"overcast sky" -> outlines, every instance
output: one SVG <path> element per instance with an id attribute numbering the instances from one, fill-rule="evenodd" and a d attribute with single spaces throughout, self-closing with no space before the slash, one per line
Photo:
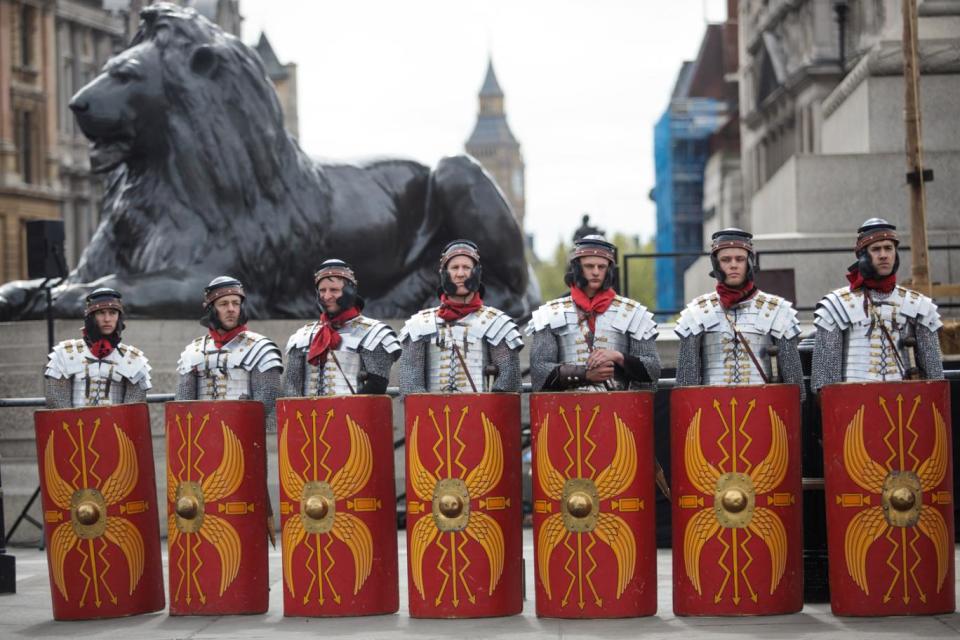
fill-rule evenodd
<path id="1" fill-rule="evenodd" d="M 681 62 L 696 55 L 706 22 L 725 18 L 725 0 L 360 0 L 319 2 L 302 0 L 241 0 L 245 41 L 252 44 L 265 30 L 281 62 L 298 64 L 300 144 L 309 155 L 341 160 L 359 160 L 380 156 L 401 156 L 434 165 L 442 156 L 461 153 L 477 117 L 477 96 L 490 55 L 504 92 L 508 121 L 521 146 L 526 165 L 526 230 L 534 234 L 537 254 L 547 256 L 561 236 L 569 238 L 584 212 L 609 233 L 620 231 L 650 237 L 655 231 L 655 207 L 647 196 L 654 183 L 653 126 L 664 110 Z"/>

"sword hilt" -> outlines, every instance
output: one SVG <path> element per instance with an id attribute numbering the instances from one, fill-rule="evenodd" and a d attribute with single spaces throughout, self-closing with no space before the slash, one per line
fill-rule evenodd
<path id="1" fill-rule="evenodd" d="M 917 341 L 915 336 L 907 336 L 901 339 L 901 346 L 906 349 L 908 358 L 909 366 L 904 374 L 904 379 L 915 380 L 920 379 L 920 373 L 918 365 L 917 367 L 916 355 Z"/>
<path id="2" fill-rule="evenodd" d="M 771 370 L 771 375 L 770 382 L 776 383 L 781 382 L 779 364 L 779 346 L 775 345 L 771 345 L 766 348 L 767 353 L 770 358 Z"/>

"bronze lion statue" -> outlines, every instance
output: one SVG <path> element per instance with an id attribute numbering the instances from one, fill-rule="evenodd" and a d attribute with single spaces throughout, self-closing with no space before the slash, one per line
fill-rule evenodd
<path id="1" fill-rule="evenodd" d="M 128 48 L 107 62 L 101 74 L 75 95 L 69 104 L 91 145 L 91 166 L 95 172 L 110 172 L 100 225 L 74 271 L 55 291 L 55 315 L 70 318 L 79 312 L 81 300 L 93 287 L 112 286 L 125 294 L 125 305 L 132 315 L 156 317 L 194 317 L 199 311 L 202 288 L 215 276 L 228 273 L 244 281 L 248 292 L 247 309 L 252 318 L 310 317 L 317 312 L 311 271 L 326 258 L 339 257 L 354 265 L 370 316 L 404 318 L 436 299 L 439 251 L 446 242 L 459 237 L 474 239 L 483 254 L 486 301 L 516 317 L 526 315 L 539 296 L 525 259 L 522 233 L 498 187 L 474 160 L 465 156 L 444 158 L 433 171 L 417 162 L 398 160 L 378 161 L 362 166 L 313 163 L 285 131 L 277 95 L 256 52 L 191 10 L 169 4 L 155 4 L 142 10 L 140 28 Z M 15 281 L 0 287 L 0 320 L 39 317 L 45 308 L 38 281 Z"/>

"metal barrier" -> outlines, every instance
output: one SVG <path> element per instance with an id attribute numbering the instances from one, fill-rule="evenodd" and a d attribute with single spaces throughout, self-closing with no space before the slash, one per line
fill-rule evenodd
<path id="1" fill-rule="evenodd" d="M 630 298 L 629 279 L 629 261 L 635 259 L 648 259 L 698 257 L 709 257 L 711 252 L 701 251 L 681 251 L 674 252 L 628 253 L 622 255 L 623 261 L 621 270 L 624 296 Z M 833 254 L 839 253 L 850 254 L 853 250 L 849 247 L 841 248 L 812 248 L 776 249 L 757 251 L 757 262 L 759 266 L 762 256 L 788 255 Z M 674 315 L 680 313 L 683 309 L 650 309 L 651 313 L 658 317 Z M 950 244 L 941 244 L 928 246 L 928 251 L 960 250 L 960 245 Z M 960 303 L 938 302 L 938 307 L 945 308 L 960 308 Z M 797 311 L 814 311 L 816 307 L 802 306 L 794 306 Z M 910 251 L 910 245 L 899 245 L 899 251 L 905 252 Z"/>

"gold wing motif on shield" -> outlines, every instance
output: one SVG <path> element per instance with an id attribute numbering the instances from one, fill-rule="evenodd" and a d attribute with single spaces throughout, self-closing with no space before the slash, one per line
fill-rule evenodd
<path id="1" fill-rule="evenodd" d="M 226 497 L 235 492 L 242 482 L 244 471 L 244 459 L 242 447 L 236 434 L 227 426 L 225 422 L 221 421 L 223 440 L 223 452 L 221 461 L 216 470 L 205 478 L 201 484 L 205 502 L 213 502 Z"/>
<path id="2" fill-rule="evenodd" d="M 371 534 L 366 524 L 355 515 L 344 512 L 339 512 L 335 514 L 332 530 L 332 534 L 349 548 L 354 561 L 355 577 L 353 594 L 357 594 L 369 576 L 372 568 L 373 550 L 373 543 Z"/>
<path id="3" fill-rule="evenodd" d="M 770 594 L 773 594 L 784 574 L 786 565 L 788 543 L 786 530 L 779 516 L 770 509 L 758 506 L 748 526 L 749 530 L 755 533 L 763 540 L 767 547 L 771 558 L 771 573 Z"/>
<path id="4" fill-rule="evenodd" d="M 949 552 L 952 542 L 949 537 L 947 524 L 940 512 L 928 506 L 924 506 L 920 512 L 917 526 L 931 541 L 934 547 L 937 563 L 937 593 L 941 590 L 948 571 L 950 557 Z"/>
<path id="5" fill-rule="evenodd" d="M 54 434 L 51 433 L 44 451 L 44 474 L 45 486 L 47 493 L 56 506 L 64 510 L 70 510 L 71 496 L 77 488 L 62 478 L 57 469 L 55 451 Z"/>
<path id="6" fill-rule="evenodd" d="M 418 446 L 419 442 L 418 422 L 419 418 L 417 416 L 412 427 L 408 449 L 409 469 L 409 479 L 415 494 L 420 500 L 427 501 L 432 500 L 433 492 L 438 480 L 425 466 L 420 459 Z"/>
<path id="7" fill-rule="evenodd" d="M 948 440 L 946 425 L 944 419 L 935 405 L 933 405 L 934 431 L 934 445 L 930 455 L 917 469 L 917 475 L 921 482 L 922 491 L 926 492 L 931 491 L 940 485 L 943 481 L 946 473 L 948 458 Z"/>
<path id="8" fill-rule="evenodd" d="M 237 576 L 239 570 L 241 554 L 241 545 L 239 536 L 233 526 L 224 519 L 208 513 L 204 517 L 203 524 L 199 532 L 204 539 L 215 547 L 221 562 L 221 575 L 219 588 L 220 597 Z"/>
<path id="9" fill-rule="evenodd" d="M 470 514 L 469 524 L 465 530 L 466 534 L 479 543 L 487 555 L 489 567 L 489 584 L 488 595 L 492 595 L 501 577 L 505 555 L 503 533 L 498 523 L 488 515 L 480 511 L 475 511 Z M 422 517 L 421 522 L 429 519 Z"/>
<path id="10" fill-rule="evenodd" d="M 536 462 L 537 480 L 547 496 L 554 500 L 561 500 L 565 481 L 563 476 L 553 465 L 549 455 L 549 414 L 544 419 L 538 437 L 536 456 Z"/>
<path id="11" fill-rule="evenodd" d="M 595 532 L 600 540 L 609 546 L 617 560 L 618 573 L 617 598 L 619 599 L 632 579 L 634 574 L 636 559 L 636 542 L 632 531 L 627 523 L 617 515 L 602 512 L 598 514 Z"/>
<path id="12" fill-rule="evenodd" d="M 762 494 L 770 492 L 781 484 L 785 478 L 788 465 L 788 444 L 786 427 L 784 422 L 774 410 L 772 406 L 768 407 L 771 426 L 771 443 L 767 456 L 759 463 L 753 469 L 749 474 L 757 494 Z"/>
<path id="13" fill-rule="evenodd" d="M 409 534 L 410 538 L 410 562 L 412 578 L 415 587 L 422 597 L 426 599 L 423 580 L 423 559 L 426 549 L 437 537 L 439 530 L 430 517 L 423 517 L 418 520 Z"/>
<path id="14" fill-rule="evenodd" d="M 56 527 L 51 537 L 49 547 L 51 571 L 53 582 L 63 596 L 65 600 L 69 601 L 66 583 L 64 577 L 64 567 L 66 556 L 76 545 L 79 539 L 74 532 L 72 522 L 65 522 Z"/>
<path id="15" fill-rule="evenodd" d="M 121 549 L 127 561 L 128 566 L 129 594 L 132 595 L 142 576 L 145 562 L 144 542 L 140 531 L 130 522 L 124 518 L 114 517 L 107 519 L 106 527 L 104 535 Z"/>
<path id="16" fill-rule="evenodd" d="M 700 426 L 702 414 L 702 409 L 698 409 L 693 418 L 687 432 L 684 449 L 684 461 L 687 474 L 692 484 L 703 494 L 712 495 L 716 488 L 716 484 L 721 474 L 713 465 L 708 462 L 702 450 L 700 442 Z"/>
<path id="17" fill-rule="evenodd" d="M 500 436 L 496 428 L 485 414 L 481 414 L 484 433 L 485 449 L 480 462 L 466 475 L 465 482 L 471 499 L 482 497 L 500 482 L 504 465 L 502 444 Z"/>
<path id="18" fill-rule="evenodd" d="M 292 561 L 294 549 L 305 539 L 305 531 L 303 527 L 301 516 L 298 513 L 290 516 L 284 525 L 282 532 L 282 552 L 283 574 L 286 584 L 292 596 L 295 595 L 294 577 L 292 567 Z"/>
<path id="19" fill-rule="evenodd" d="M 363 429 L 347 415 L 346 419 L 350 437 L 350 453 L 344 465 L 334 475 L 330 483 L 335 496 L 338 500 L 350 497 L 365 486 L 372 474 L 373 462 L 372 450 L 369 437 Z"/>
<path id="20" fill-rule="evenodd" d="M 635 441 L 634 437 L 622 419 L 614 413 L 614 418 L 616 433 L 616 448 L 612 461 L 597 477 L 596 486 L 600 500 L 605 500 L 625 492 L 633 482 L 635 478 L 638 461 Z"/>
<path id="21" fill-rule="evenodd" d="M 883 484 L 889 470 L 876 462 L 867 452 L 864 439 L 863 428 L 865 407 L 862 405 L 856 413 L 846 429 L 843 451 L 846 471 L 854 482 L 864 489 L 872 493 L 880 493 L 883 488 Z"/>
<path id="22" fill-rule="evenodd" d="M 856 584 L 869 596 L 866 561 L 870 546 L 884 533 L 888 526 L 880 505 L 864 510 L 854 516 L 847 528 L 844 541 L 846 565 L 849 574 Z"/>
<path id="23" fill-rule="evenodd" d="M 695 514 L 688 523 L 684 533 L 683 553 L 685 570 L 697 593 L 702 595 L 702 586 L 700 576 L 700 568 L 699 564 L 702 550 L 707 541 L 715 535 L 720 527 L 719 523 L 712 509 L 702 509 Z"/>
<path id="24" fill-rule="evenodd" d="M 303 496 L 304 480 L 294 469 L 291 463 L 289 453 L 288 435 L 289 429 L 285 427 L 281 434 L 279 444 L 279 463 L 280 481 L 287 496 L 296 501 L 300 501 Z"/>
<path id="25" fill-rule="evenodd" d="M 101 492 L 107 504 L 112 505 L 116 504 L 128 496 L 135 487 L 138 479 L 139 472 L 135 449 L 131 439 L 114 423 L 114 429 L 117 440 L 118 452 L 118 461 L 117 466 L 104 483 Z"/>
<path id="26" fill-rule="evenodd" d="M 550 560 L 554 550 L 560 543 L 567 533 L 562 518 L 562 514 L 558 513 L 550 516 L 541 525 L 536 545 L 538 566 L 542 583 L 548 599 L 552 599 L 550 573 Z"/>

